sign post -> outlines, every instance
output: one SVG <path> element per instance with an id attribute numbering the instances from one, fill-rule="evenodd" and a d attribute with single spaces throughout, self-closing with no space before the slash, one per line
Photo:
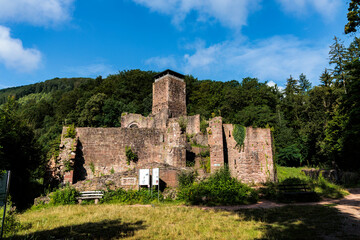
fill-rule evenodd
<path id="1" fill-rule="evenodd" d="M 0 239 L 2 239 L 6 213 L 6 206 L 8 193 L 9 187 L 10 175 L 10 171 L 11 170 L 7 171 L 1 176 L 0 177 L 0 206 L 4 206 L 3 216 L 2 221 L 1 231 L 0 235 Z"/>
<path id="2" fill-rule="evenodd" d="M 159 168 L 153 168 L 152 171 L 152 184 L 153 186 L 156 185 L 158 186 L 158 203 L 159 201 Z"/>
<path id="3" fill-rule="evenodd" d="M 140 187 L 140 186 L 145 185 L 149 187 L 150 185 L 150 170 L 148 169 L 139 169 L 139 189 Z"/>

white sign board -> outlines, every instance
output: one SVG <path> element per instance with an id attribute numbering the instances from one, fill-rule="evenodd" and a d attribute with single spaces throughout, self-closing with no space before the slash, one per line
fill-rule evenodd
<path id="1" fill-rule="evenodd" d="M 152 171 L 152 185 L 159 185 L 159 168 L 153 168 Z"/>
<path id="2" fill-rule="evenodd" d="M 148 169 L 140 169 L 139 172 L 139 185 L 150 185 L 150 170 Z"/>

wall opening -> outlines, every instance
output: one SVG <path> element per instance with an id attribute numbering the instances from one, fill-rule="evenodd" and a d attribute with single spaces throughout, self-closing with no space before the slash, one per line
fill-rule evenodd
<path id="1" fill-rule="evenodd" d="M 133 122 L 129 124 L 128 127 L 129 128 L 135 128 L 133 129 L 138 128 L 139 128 L 139 127 L 138 123 L 134 122 Z"/>

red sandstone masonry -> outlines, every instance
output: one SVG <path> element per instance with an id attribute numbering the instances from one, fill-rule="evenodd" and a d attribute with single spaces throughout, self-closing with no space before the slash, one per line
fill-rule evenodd
<path id="1" fill-rule="evenodd" d="M 195 134 L 192 139 L 203 145 L 209 145 L 210 149 L 211 171 L 214 171 L 227 163 L 233 176 L 245 182 L 255 182 L 274 181 L 276 177 L 274 169 L 271 133 L 269 129 L 261 129 L 247 128 L 244 145 L 241 150 L 236 147 L 236 143 L 232 135 L 233 125 L 229 124 L 223 124 L 221 117 L 212 118 L 209 122 L 208 135 L 203 135 L 200 131 L 200 115 L 186 116 L 186 86 L 184 80 L 172 75 L 167 74 L 155 80 L 153 84 L 153 112 L 147 117 L 136 114 L 124 114 L 121 118 L 121 128 L 77 128 L 77 139 L 62 139 L 61 149 L 59 158 L 51 166 L 56 176 L 64 177 L 65 181 L 89 179 L 104 175 L 109 175 L 121 177 L 113 187 L 122 185 L 127 186 L 125 181 L 132 179 L 124 179 L 124 184 L 121 179 L 140 168 L 146 168 L 152 164 L 161 164 L 178 168 L 170 170 L 167 166 L 165 172 L 160 171 L 160 178 L 172 187 L 177 184 L 176 174 L 179 169 L 186 166 L 186 136 L 181 131 L 177 117 L 184 116 L 187 120 L 186 134 Z M 125 147 L 130 147 L 139 157 L 139 162 L 128 165 L 125 154 Z M 77 163 L 73 177 L 71 172 L 65 174 L 65 160 Z M 75 157 L 74 147 L 77 149 Z M 66 133 L 65 127 L 62 135 Z"/>
<path id="2" fill-rule="evenodd" d="M 198 114 L 193 116 L 188 116 L 186 117 L 187 121 L 186 132 L 188 134 L 195 134 L 200 132 L 200 115 Z"/>
<path id="3" fill-rule="evenodd" d="M 181 134 L 180 128 L 177 122 L 173 122 L 168 129 L 144 129 L 114 128 L 76 128 L 77 136 L 82 147 L 82 151 L 84 160 L 84 167 L 86 171 L 88 179 L 103 174 L 109 174 L 113 171 L 120 172 L 128 170 L 134 167 L 153 162 L 160 163 L 165 163 L 177 167 L 183 167 L 186 163 L 185 136 Z M 138 156 L 138 161 L 136 165 L 132 162 L 128 166 L 125 154 L 125 146 L 130 147 Z"/>
<path id="4" fill-rule="evenodd" d="M 169 109 L 170 117 L 178 117 L 186 114 L 186 85 L 183 80 L 170 75 L 166 75 L 156 80 L 153 84 L 153 101 L 152 114 L 156 114 L 165 109 Z"/>
<path id="5" fill-rule="evenodd" d="M 233 124 L 224 124 L 223 126 L 225 135 L 228 155 L 228 160 L 229 168 L 233 176 L 247 183 L 256 183 L 270 181 L 275 181 L 274 166 L 272 150 L 272 138 L 270 129 L 255 128 L 249 127 L 246 128 L 246 135 L 243 146 L 239 152 L 239 147 L 236 147 L 236 142 L 232 134 L 233 128 Z"/>
<path id="6" fill-rule="evenodd" d="M 208 141 L 210 148 L 210 156 L 211 172 L 213 172 L 217 169 L 223 166 L 224 166 L 224 152 L 223 137 L 222 118 L 220 117 L 216 117 L 210 120 L 209 121 L 209 128 L 207 129 L 208 133 Z"/>

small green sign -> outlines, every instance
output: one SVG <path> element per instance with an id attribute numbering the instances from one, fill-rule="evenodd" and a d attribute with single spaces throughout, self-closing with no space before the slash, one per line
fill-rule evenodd
<path id="1" fill-rule="evenodd" d="M 0 206 L 4 206 L 6 201 L 7 184 L 8 176 L 8 171 L 3 171 L 5 172 L 0 173 Z"/>

